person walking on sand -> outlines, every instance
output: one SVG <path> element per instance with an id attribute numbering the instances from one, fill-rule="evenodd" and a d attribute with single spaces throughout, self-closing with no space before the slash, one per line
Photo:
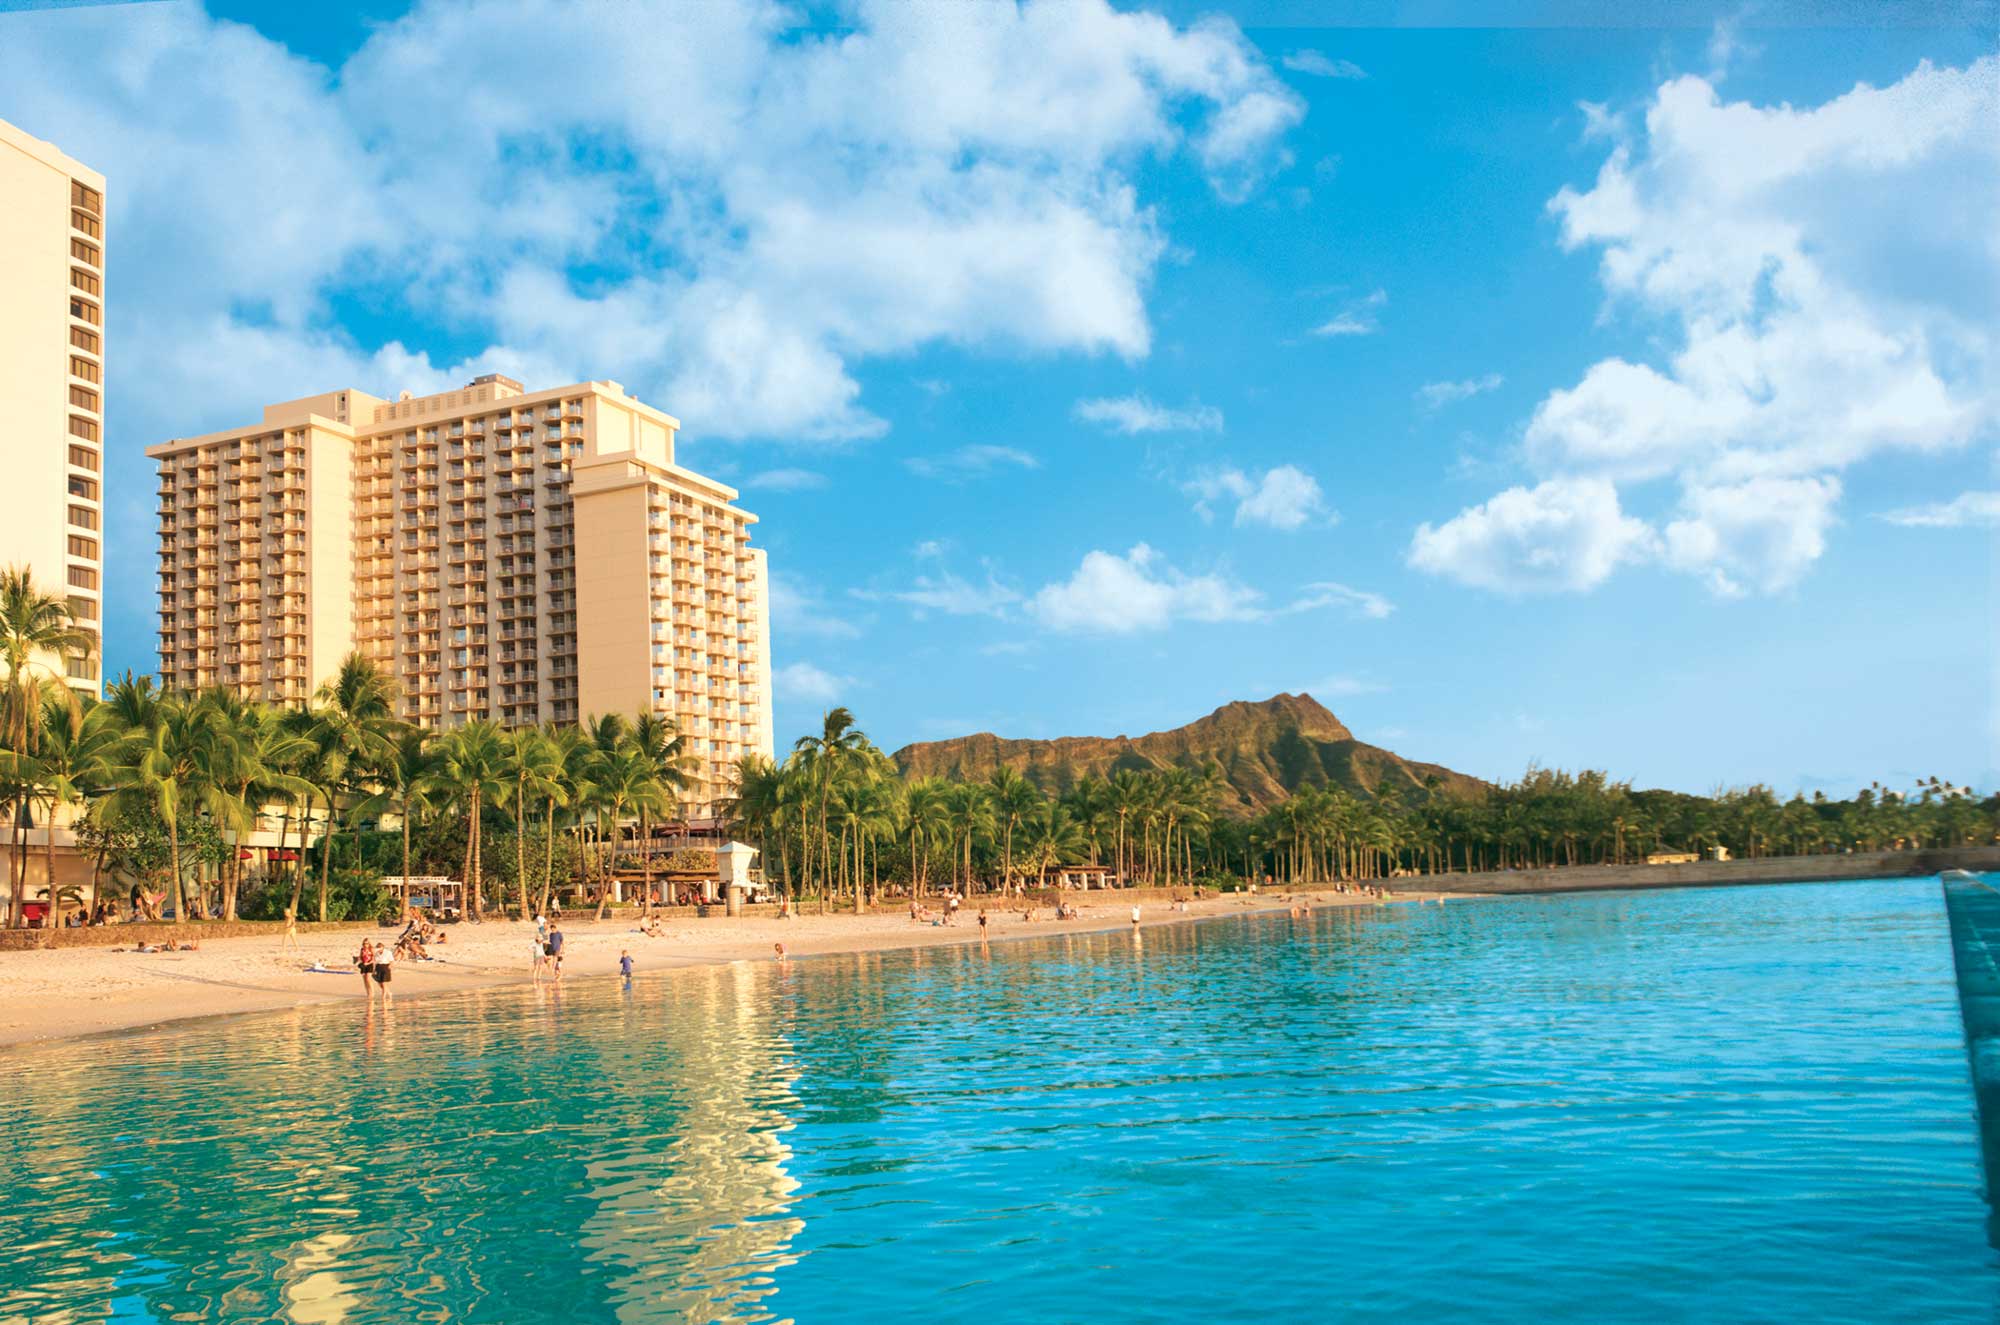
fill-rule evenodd
<path id="1" fill-rule="evenodd" d="M 559 984 L 562 977 L 562 971 L 564 936 L 560 928 L 559 922 L 552 921 L 549 928 L 547 942 L 547 955 L 553 974 L 554 980 Z"/>
<path id="2" fill-rule="evenodd" d="M 285 927 L 281 943 L 281 953 L 299 953 L 301 949 L 297 931 L 296 907 L 287 907 L 284 914 Z"/>
<path id="3" fill-rule="evenodd" d="M 986 910 L 982 907 L 978 912 L 977 920 L 980 936 L 982 943 L 986 940 L 989 922 Z"/>
<path id="4" fill-rule="evenodd" d="M 373 942 L 365 939 L 355 959 L 355 964 L 363 981 L 364 995 L 371 1003 L 375 995 L 375 985 L 373 979 L 375 963 L 375 954 Z"/>

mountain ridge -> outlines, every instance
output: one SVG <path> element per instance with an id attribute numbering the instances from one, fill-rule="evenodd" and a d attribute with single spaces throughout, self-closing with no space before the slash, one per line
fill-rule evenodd
<path id="1" fill-rule="evenodd" d="M 1226 786 L 1222 809 L 1237 816 L 1255 815 L 1304 786 L 1333 785 L 1358 794 L 1375 794 L 1379 788 L 1417 788 L 1434 776 L 1446 791 L 1476 795 L 1486 783 L 1440 765 L 1413 760 L 1359 740 L 1341 720 L 1310 695 L 1283 693 L 1262 701 L 1233 701 L 1182 726 L 1133 737 L 1004 738 L 990 732 L 907 745 L 891 757 L 905 778 L 940 776 L 979 781 L 1003 765 L 1023 774 L 1047 792 L 1061 793 L 1083 776 L 1102 777 L 1123 768 L 1148 771 L 1212 761 L 1220 766 Z"/>

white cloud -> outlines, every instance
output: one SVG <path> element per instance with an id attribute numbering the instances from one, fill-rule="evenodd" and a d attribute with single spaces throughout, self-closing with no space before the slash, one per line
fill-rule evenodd
<path id="1" fill-rule="evenodd" d="M 1367 75 L 1365 71 L 1349 60 L 1331 57 L 1315 49 L 1306 48 L 1289 53 L 1283 57 L 1282 64 L 1286 69 L 1314 76 L 1337 79 L 1365 79 Z"/>
<path id="2" fill-rule="evenodd" d="M 1328 320 L 1312 328 L 1310 334 L 1320 337 L 1339 337 L 1369 335 L 1378 331 L 1377 311 L 1386 304 L 1388 298 L 1385 291 L 1378 289 L 1365 298 L 1351 304 Z"/>
<path id="3" fill-rule="evenodd" d="M 144 439 L 235 421 L 280 390 L 406 386 L 359 375 L 388 367 L 338 332 L 327 296 L 359 287 L 437 319 L 441 341 L 486 345 L 468 363 L 531 362 L 565 375 L 614 375 L 683 417 L 693 434 L 838 439 L 880 432 L 852 374 L 855 362 L 935 343 L 1143 356 L 1151 344 L 1143 293 L 1166 243 L 1133 182 L 1156 162 L 1191 164 L 1234 198 L 1275 166 L 1304 106 L 1232 24 L 1210 20 L 1186 27 L 1096 1 L 929 7 L 859 0 L 834 38 L 799 37 L 790 9 L 760 0 L 681 6 L 579 8 L 543 0 L 418 5 L 331 70 L 194 6 L 80 7 L 11 16 L 0 62 L 10 118 L 63 142 L 111 176 L 127 369 L 121 392 Z M 336 353 L 298 356 L 340 377 L 300 384 L 245 375 L 197 420 L 178 413 L 206 395 L 151 360 L 216 318 L 273 338 L 283 359 L 324 340 Z M 557 98 L 525 96 L 509 74 L 527 49 L 544 69 L 589 70 Z M 87 64 L 102 74 L 88 88 L 44 71 Z M 229 78 L 188 80 L 189 69 L 228 69 Z"/>
<path id="4" fill-rule="evenodd" d="M 1423 407 L 1429 410 L 1437 410 L 1446 405 L 1481 394 L 1496 390 L 1504 384 L 1504 377 L 1497 373 L 1489 373 L 1482 376 L 1455 381 L 1444 381 L 1425 384 L 1418 389 L 1416 396 Z"/>
<path id="5" fill-rule="evenodd" d="M 1738 484 L 1700 487 L 1684 493 L 1680 515 L 1664 529 L 1666 564 L 1703 576 L 1718 595 L 1735 597 L 1753 588 L 1769 594 L 1794 586 L 1824 549 L 1824 536 L 1842 487 L 1835 477 L 1785 479 L 1761 478 Z"/>
<path id="6" fill-rule="evenodd" d="M 1416 568 L 1470 585 L 1506 592 L 1590 589 L 1603 582 L 1621 563 L 1646 559 L 1657 542 L 1645 523 L 1622 513 L 1614 484 L 1602 478 L 1551 479 L 1530 490 L 1516 486 L 1436 527 L 1423 523 L 1414 537 L 1409 559 Z"/>
<path id="7" fill-rule="evenodd" d="M 1366 619 L 1384 620 L 1394 612 L 1394 605 L 1382 595 L 1331 581 L 1309 583 L 1286 611 L 1296 612 L 1333 608 L 1341 608 Z"/>
<path id="8" fill-rule="evenodd" d="M 988 444 L 969 444 L 942 455 L 910 457 L 905 460 L 906 467 L 918 476 L 951 483 L 962 483 L 985 477 L 1003 469 L 1014 468 L 1031 470 L 1040 468 L 1040 461 L 1030 453 L 1009 446 Z"/>
<path id="9" fill-rule="evenodd" d="M 1217 574 L 1189 576 L 1165 564 L 1155 551 L 1142 542 L 1123 556 L 1100 550 L 1089 551 L 1069 579 L 1044 586 L 1026 604 L 1030 615 L 1052 630 L 1083 633 L 1127 634 L 1164 628 L 1180 620 L 1209 622 L 1251 620 L 1261 615 L 1256 591 Z"/>
<path id="10" fill-rule="evenodd" d="M 1725 594 L 1783 591 L 1809 572 L 1835 522 L 1841 471 L 1868 459 L 1962 448 L 2000 420 L 2000 234 L 1991 223 L 2000 203 L 2000 56 L 1955 69 L 1923 64 L 1889 87 L 1861 85 L 1820 105 L 1800 108 L 1724 101 L 1709 80 L 1681 76 L 1659 86 L 1639 126 L 1596 107 L 1589 132 L 1615 142 L 1591 189 L 1562 189 L 1550 203 L 1566 249 L 1595 248 L 1612 311 L 1635 313 L 1668 349 L 1656 364 L 1609 356 L 1542 400 L 1525 429 L 1523 455 L 1531 471 L 1570 497 L 1592 493 L 1586 507 L 1564 498 L 1579 519 L 1546 522 L 1552 541 L 1531 547 L 1530 524 L 1516 525 L 1495 571 L 1471 573 L 1476 583 L 1592 588 L 1618 563 L 1656 557 Z M 1477 509 L 1418 535 L 1413 561 L 1464 572 L 1453 540 L 1496 523 Z M 1618 509 L 1619 496 L 1667 480 L 1680 492 L 1658 538 L 1645 537 Z M 1573 553 L 1589 560 L 1564 573 L 1548 563 Z"/>
<path id="11" fill-rule="evenodd" d="M 858 626 L 829 613 L 813 589 L 775 570 L 770 576 L 770 604 L 777 633 L 784 635 L 800 635 L 818 638 L 854 638 L 860 634 Z"/>
<path id="12" fill-rule="evenodd" d="M 775 669 L 773 674 L 774 688 L 778 697 L 792 701 L 826 704 L 835 703 L 855 683 L 852 677 L 830 673 L 809 662 L 800 661 Z"/>
<path id="13" fill-rule="evenodd" d="M 984 585 L 974 583 L 946 570 L 933 575 L 918 575 L 910 588 L 889 593 L 886 597 L 905 603 L 918 610 L 918 615 L 931 611 L 957 616 L 1004 616 L 1010 606 L 1020 601 L 1020 595 L 1000 582 L 989 573 Z"/>
<path id="14" fill-rule="evenodd" d="M 1953 528 L 1984 525 L 2000 525 L 2000 491 L 1968 491 L 1949 501 L 1898 509 L 1882 513 L 1878 518 L 1893 524 L 1909 527 Z"/>
<path id="15" fill-rule="evenodd" d="M 746 478 L 743 484 L 745 488 L 784 492 L 817 489 L 825 487 L 828 481 L 824 474 L 807 469 L 786 467 L 764 471 Z"/>
<path id="16" fill-rule="evenodd" d="M 1113 431 L 1127 435 L 1147 433 L 1217 431 L 1222 430 L 1224 419 L 1219 409 L 1194 403 L 1176 409 L 1157 404 L 1142 393 L 1124 397 L 1084 399 L 1077 402 L 1073 412 L 1079 420 L 1102 425 Z"/>
<path id="17" fill-rule="evenodd" d="M 1326 512 L 1317 480 L 1294 465 L 1272 467 L 1256 480 L 1234 468 L 1211 472 L 1182 484 L 1183 491 L 1196 498 L 1195 509 L 1204 520 L 1213 520 L 1212 502 L 1235 500 L 1235 525 L 1258 524 L 1281 530 L 1294 530 Z"/>

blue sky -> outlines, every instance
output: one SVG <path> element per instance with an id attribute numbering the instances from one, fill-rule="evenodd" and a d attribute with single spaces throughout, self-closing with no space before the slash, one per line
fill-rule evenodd
<path id="1" fill-rule="evenodd" d="M 1228 700 L 1308 689 L 1367 740 L 1490 778 L 1542 761 L 1694 790 L 1753 781 L 1844 790 L 1878 777 L 2000 782 L 1993 597 L 1996 414 L 1995 34 L 1943 5 L 1898 28 L 1825 27 L 1807 9 L 1676 6 L 1674 28 L 1548 26 L 1587 8 L 1510 7 L 1520 26 L 1273 27 L 1314 9 L 1197 7 L 582 7 L 496 0 L 416 7 L 112 6 L 0 15 L 0 114 L 105 170 L 111 181 L 110 442 L 133 478 L 115 483 L 109 665 L 151 669 L 149 442 L 245 421 L 263 401 L 335 387 L 432 390 L 493 368 L 537 382 L 611 376 L 684 420 L 683 460 L 740 485 L 774 569 L 780 744 L 844 701 L 882 745 L 987 730 L 1018 736 L 1136 733 L 1181 724 Z M 44 74 L 88 54 L 105 85 L 86 94 Z M 1369 16 L 1453 18 L 1448 8 L 1380 5 Z"/>

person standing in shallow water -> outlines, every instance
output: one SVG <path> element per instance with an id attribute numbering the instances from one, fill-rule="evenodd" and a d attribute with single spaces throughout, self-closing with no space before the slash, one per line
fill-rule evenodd
<path id="1" fill-rule="evenodd" d="M 628 991 L 631 986 L 631 980 L 633 972 L 633 960 L 628 950 L 621 950 L 619 961 L 619 968 L 624 987 Z"/>
<path id="2" fill-rule="evenodd" d="M 363 981 L 364 995 L 371 1003 L 375 996 L 374 970 L 375 958 L 373 941 L 364 940 L 360 950 L 355 959 L 355 964 Z"/>
<path id="3" fill-rule="evenodd" d="M 549 928 L 547 943 L 547 957 L 555 980 L 558 984 L 562 977 L 562 968 L 564 937 L 558 922 L 552 921 Z"/>

